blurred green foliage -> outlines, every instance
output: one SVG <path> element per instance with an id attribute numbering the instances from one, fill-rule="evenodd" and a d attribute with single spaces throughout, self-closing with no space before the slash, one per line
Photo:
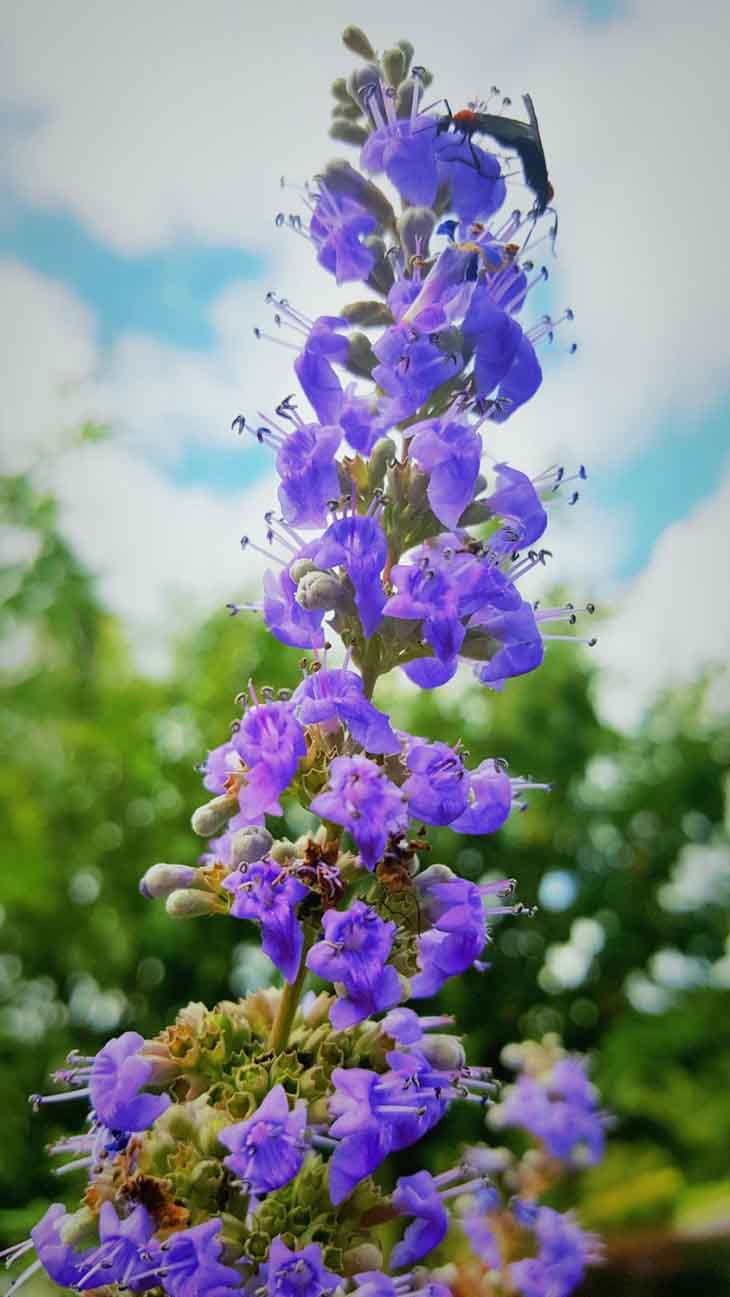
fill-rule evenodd
<path id="1" fill-rule="evenodd" d="M 728 864 L 726 801 L 730 737 L 706 707 L 707 682 L 658 702 L 639 734 L 627 738 L 602 725 L 592 701 L 594 678 L 589 656 L 567 645 L 553 645 L 543 670 L 493 696 L 474 684 L 433 696 L 382 683 L 377 699 L 409 731 L 464 742 L 474 764 L 488 754 L 507 757 L 512 772 L 552 782 L 553 794 L 533 793 L 529 810 L 494 838 L 469 839 L 434 830 L 429 860 L 445 860 L 471 879 L 514 875 L 521 900 L 540 907 L 538 916 L 495 923 L 490 971 L 460 979 L 440 999 L 469 1034 L 471 1057 L 496 1065 L 506 1041 L 558 1030 L 570 1048 L 595 1051 L 594 1076 L 618 1125 L 608 1159 L 585 1178 L 581 1205 L 586 1222 L 609 1234 L 609 1265 L 589 1291 L 678 1295 L 699 1272 L 693 1241 L 715 1238 L 712 1266 L 723 1268 L 722 1238 L 730 1229 L 730 1189 L 727 1184 L 730 954 L 725 943 Z M 8 1242 L 24 1234 L 46 1202 L 62 1196 L 43 1149 L 48 1140 L 78 1123 L 81 1112 L 32 1118 L 27 1100 L 73 1045 L 87 1052 L 127 1025 L 152 1035 L 191 997 L 209 1002 L 244 991 L 269 976 L 249 925 L 226 919 L 177 923 L 137 893 L 138 878 L 156 860 L 194 863 L 201 847 L 189 829 L 189 813 L 203 798 L 195 766 L 222 737 L 237 710 L 233 698 L 251 677 L 277 687 L 294 683 L 298 655 L 273 641 L 254 618 L 216 617 L 180 636 L 169 676 L 150 680 L 136 668 L 119 622 L 100 605 L 93 582 L 59 534 L 53 500 L 39 498 L 25 478 L 13 478 L 0 486 L 11 559 L 2 569 L 2 634 L 7 647 L 2 711 L 0 927 L 0 1101 L 4 1113 L 0 1227 Z M 448 1139 L 475 1138 L 466 1114 L 448 1131 Z M 302 813 L 292 809 L 285 831 L 301 832 Z M 59 1188 L 73 1197 L 79 1186 L 64 1180 Z"/>

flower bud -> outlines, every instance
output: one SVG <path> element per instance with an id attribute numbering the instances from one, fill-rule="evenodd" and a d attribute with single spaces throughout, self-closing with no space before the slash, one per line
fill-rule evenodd
<path id="1" fill-rule="evenodd" d="M 381 1250 L 374 1242 L 365 1242 L 352 1247 L 343 1253 L 343 1268 L 346 1276 L 352 1276 L 359 1273 L 364 1273 L 381 1270 L 383 1259 Z"/>
<path id="2" fill-rule="evenodd" d="M 251 826 L 236 831 L 232 834 L 230 844 L 230 863 L 233 868 L 237 868 L 242 864 L 249 864 L 260 860 L 267 854 L 273 843 L 273 836 L 263 827 Z"/>
<path id="3" fill-rule="evenodd" d="M 342 309 L 341 314 L 351 324 L 366 327 L 374 327 L 379 326 L 388 327 L 394 323 L 393 315 L 385 303 L 372 299 L 366 299 L 350 303 Z"/>
<path id="4" fill-rule="evenodd" d="M 173 864 L 159 863 L 150 867 L 143 876 L 139 883 L 139 891 L 147 899 L 163 899 L 169 896 L 174 890 L 190 888 L 197 876 L 197 870 L 192 867 Z"/>
<path id="5" fill-rule="evenodd" d="M 236 794 L 227 793 L 213 799 L 206 804 L 196 809 L 191 819 L 191 826 L 194 832 L 200 836 L 209 837 L 222 831 L 229 820 L 238 809 L 238 798 Z"/>
<path id="6" fill-rule="evenodd" d="M 331 124 L 328 134 L 331 139 L 357 147 L 361 147 L 368 140 L 368 134 L 364 127 L 356 123 L 341 119 L 337 119 Z"/>
<path id="7" fill-rule="evenodd" d="M 467 526 L 482 524 L 490 520 L 493 515 L 493 511 L 487 501 L 475 499 L 467 508 L 460 519 L 460 526 Z"/>
<path id="8" fill-rule="evenodd" d="M 396 444 L 388 437 L 382 437 L 375 444 L 369 458 L 368 467 L 368 479 L 370 487 L 381 486 L 389 465 L 396 456 Z"/>
<path id="9" fill-rule="evenodd" d="M 355 25 L 349 24 L 342 33 L 343 44 L 352 52 L 367 60 L 373 60 L 377 58 L 376 52 L 363 30 Z"/>
<path id="10" fill-rule="evenodd" d="M 499 647 L 499 643 L 482 629 L 475 627 L 467 631 L 463 645 L 463 651 L 471 660 L 488 662 L 495 654 Z"/>
<path id="11" fill-rule="evenodd" d="M 351 98 L 347 89 L 345 78 L 338 78 L 331 84 L 331 95 L 340 103 L 348 104 L 352 102 Z"/>
<path id="12" fill-rule="evenodd" d="M 356 376 L 369 379 L 378 362 L 369 340 L 366 335 L 360 332 L 353 332 L 348 339 L 348 350 L 345 365 L 348 370 Z"/>
<path id="13" fill-rule="evenodd" d="M 384 51 L 381 60 L 386 79 L 391 87 L 397 88 L 405 76 L 406 62 L 404 51 L 396 45 Z"/>
<path id="14" fill-rule="evenodd" d="M 226 908 L 219 898 L 211 893 L 202 892 L 194 889 L 173 891 L 166 899 L 166 911 L 171 917 L 180 919 L 191 918 L 218 913 L 225 913 Z"/>
<path id="15" fill-rule="evenodd" d="M 461 1040 L 456 1036 L 445 1034 L 426 1034 L 418 1044 L 418 1050 L 436 1069 L 445 1071 L 458 1070 L 465 1064 L 466 1056 Z"/>
<path id="16" fill-rule="evenodd" d="M 413 885 L 418 894 L 422 919 L 430 924 L 437 919 L 442 910 L 442 905 L 431 893 L 431 889 L 435 886 L 453 881 L 457 876 L 449 867 L 441 863 L 434 863 L 415 877 Z"/>
<path id="17" fill-rule="evenodd" d="M 404 251 L 409 258 L 417 255 L 427 257 L 429 240 L 434 228 L 436 218 L 431 208 L 421 206 L 408 208 L 400 217 L 398 223 L 398 232 Z"/>
<path id="18" fill-rule="evenodd" d="M 339 579 L 329 572 L 315 571 L 306 574 L 299 583 L 295 596 L 296 602 L 307 611 L 336 609 L 342 605 L 346 597 L 345 591 Z"/>
<path id="19" fill-rule="evenodd" d="M 88 1207 L 84 1206 L 66 1216 L 60 1221 L 59 1235 L 64 1246 L 80 1250 L 85 1247 L 95 1245 L 98 1238 L 98 1228 L 95 1216 Z"/>
<path id="20" fill-rule="evenodd" d="M 307 573 L 318 570 L 316 566 L 310 559 L 304 558 L 298 558 L 293 561 L 289 568 L 289 576 L 296 585 Z"/>

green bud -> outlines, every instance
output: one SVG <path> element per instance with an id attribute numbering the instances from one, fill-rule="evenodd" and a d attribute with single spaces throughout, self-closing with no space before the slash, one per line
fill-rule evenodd
<path id="1" fill-rule="evenodd" d="M 383 437 L 376 442 L 369 459 L 368 470 L 368 479 L 371 487 L 381 486 L 390 463 L 396 456 L 396 445 L 389 437 Z"/>
<path id="2" fill-rule="evenodd" d="M 359 106 L 353 102 L 348 93 L 347 102 L 336 104 L 332 110 L 332 117 L 336 120 L 347 120 L 355 123 L 362 116 L 362 112 Z"/>
<path id="3" fill-rule="evenodd" d="M 318 570 L 315 564 L 309 559 L 304 558 L 294 559 L 289 569 L 289 574 L 293 582 L 296 584 L 309 572 Z"/>
<path id="4" fill-rule="evenodd" d="M 143 876 L 139 884 L 139 889 L 142 895 L 148 899 L 163 899 L 170 895 L 173 891 L 191 886 L 198 874 L 197 870 L 189 866 L 159 863 L 150 867 Z"/>
<path id="5" fill-rule="evenodd" d="M 195 1166 L 191 1176 L 190 1188 L 194 1199 L 204 1205 L 210 1203 L 215 1206 L 218 1191 L 225 1177 L 225 1171 L 221 1161 L 212 1159 L 206 1159 Z"/>
<path id="6" fill-rule="evenodd" d="M 273 837 L 264 827 L 250 826 L 236 831 L 231 837 L 230 850 L 230 859 L 232 867 L 236 868 L 242 864 L 249 864 L 262 859 L 269 851 L 274 841 Z"/>
<path id="7" fill-rule="evenodd" d="M 398 233 L 404 250 L 408 257 L 419 255 L 424 257 L 428 256 L 429 241 L 435 225 L 436 219 L 435 214 L 430 207 L 415 206 L 407 209 L 400 217 L 398 221 Z"/>
<path id="8" fill-rule="evenodd" d="M 170 917 L 181 919 L 199 917 L 204 915 L 221 914 L 226 912 L 226 907 L 220 899 L 211 893 L 190 889 L 174 891 L 166 898 L 165 908 Z"/>
<path id="9" fill-rule="evenodd" d="M 342 606 L 347 600 L 347 596 L 341 581 L 331 573 L 322 571 L 314 571 L 306 575 L 300 582 L 295 594 L 295 600 L 306 612 L 320 609 L 327 610 L 332 610 Z"/>
<path id="10" fill-rule="evenodd" d="M 386 79 L 391 87 L 397 88 L 404 78 L 406 69 L 406 62 L 403 50 L 397 46 L 387 49 L 383 54 L 381 60 Z"/>
<path id="11" fill-rule="evenodd" d="M 370 235 L 363 238 L 363 244 L 370 249 L 375 257 L 375 261 L 367 281 L 369 285 L 384 296 L 389 292 L 395 281 L 393 268 L 385 242 L 377 235 Z"/>
<path id="12" fill-rule="evenodd" d="M 344 78 L 338 78 L 331 84 L 331 94 L 339 103 L 351 103 L 352 101 L 347 88 L 346 82 Z"/>
<path id="13" fill-rule="evenodd" d="M 378 1245 L 372 1242 L 362 1242 L 345 1251 L 343 1255 L 343 1268 L 346 1276 L 351 1276 L 361 1272 L 376 1271 L 381 1270 L 383 1258 L 381 1250 Z"/>
<path id="14" fill-rule="evenodd" d="M 395 322 L 392 313 L 386 304 L 373 299 L 367 299 L 348 304 L 339 313 L 352 324 L 364 327 L 388 327 Z"/>
<path id="15" fill-rule="evenodd" d="M 499 647 L 497 641 L 491 637 L 482 629 L 475 627 L 467 631 L 463 644 L 464 655 L 476 661 L 490 661 Z"/>
<path id="16" fill-rule="evenodd" d="M 396 42 L 397 46 L 403 54 L 404 58 L 405 76 L 408 72 L 414 55 L 414 46 L 409 40 L 401 39 Z"/>
<path id="17" fill-rule="evenodd" d="M 349 336 L 348 351 L 345 366 L 349 371 L 359 377 L 369 379 L 378 362 L 369 340 L 366 335 L 360 332 L 354 332 Z"/>
<path id="18" fill-rule="evenodd" d="M 269 852 L 272 859 L 281 864 L 284 864 L 288 861 L 296 858 L 297 853 L 294 844 L 287 839 L 279 839 L 274 842 Z"/>
<path id="19" fill-rule="evenodd" d="M 461 526 L 479 525 L 488 521 L 493 517 L 493 513 L 488 503 L 484 500 L 474 500 L 467 508 L 459 521 Z"/>
<path id="20" fill-rule="evenodd" d="M 352 52 L 367 60 L 375 60 L 377 56 L 375 51 L 372 45 L 362 29 L 354 25 L 348 25 L 344 30 L 342 34 L 342 40 L 344 45 Z"/>
<path id="21" fill-rule="evenodd" d="M 227 793 L 213 799 L 206 804 L 196 809 L 191 819 L 191 826 L 196 834 L 203 837 L 210 837 L 222 831 L 231 817 L 238 811 L 238 796 L 234 793 Z"/>
<path id="22" fill-rule="evenodd" d="M 368 133 L 365 128 L 355 123 L 338 119 L 331 124 L 328 134 L 331 139 L 357 147 L 362 147 L 368 139 Z"/>

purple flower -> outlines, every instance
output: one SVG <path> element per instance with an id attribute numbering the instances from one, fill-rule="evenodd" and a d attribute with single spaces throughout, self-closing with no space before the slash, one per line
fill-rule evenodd
<path id="1" fill-rule="evenodd" d="M 298 1174 L 306 1149 L 304 1134 L 307 1121 L 307 1108 L 303 1100 L 298 1100 L 290 1111 L 287 1095 L 282 1085 L 278 1084 L 268 1094 L 250 1118 L 227 1127 L 219 1132 L 219 1139 L 231 1152 L 223 1161 L 248 1187 L 255 1196 L 270 1192 L 288 1183 Z"/>
<path id="2" fill-rule="evenodd" d="M 544 646 L 532 606 L 523 600 L 518 608 L 507 611 L 487 608 L 474 614 L 470 621 L 470 628 L 477 628 L 496 642 L 499 647 L 485 664 L 474 667 L 477 680 L 499 690 L 506 679 L 530 672 L 542 663 L 544 655 Z"/>
<path id="3" fill-rule="evenodd" d="M 318 1244 L 311 1244 L 297 1251 L 291 1251 L 278 1235 L 272 1242 L 266 1267 L 266 1291 L 269 1297 L 318 1297 L 331 1292 L 341 1284 L 341 1278 L 324 1267 L 321 1249 Z"/>
<path id="4" fill-rule="evenodd" d="M 493 416 L 495 422 L 502 423 L 533 396 L 542 383 L 542 371 L 531 341 L 524 333 L 519 342 L 512 364 L 499 385 L 497 396 L 497 403 Z"/>
<path id="5" fill-rule="evenodd" d="M 282 814 L 279 797 L 292 780 L 300 760 L 306 755 L 306 743 L 304 733 L 295 716 L 290 703 L 268 702 L 249 707 L 232 739 L 209 752 L 206 760 L 204 784 L 209 791 L 220 794 L 237 786 L 241 813 L 233 827 L 259 822 L 265 813 Z"/>
<path id="6" fill-rule="evenodd" d="M 354 1276 L 357 1286 L 352 1297 L 397 1297 L 397 1291 L 394 1282 L 390 1277 L 379 1271 L 360 1272 Z"/>
<path id="7" fill-rule="evenodd" d="M 486 759 L 473 771 L 468 774 L 467 806 L 465 811 L 449 825 L 453 831 L 465 834 L 485 834 L 495 832 L 505 823 L 511 811 L 513 798 L 512 782 L 499 764 L 492 759 Z"/>
<path id="8" fill-rule="evenodd" d="M 539 496 L 532 482 L 526 475 L 504 463 L 496 464 L 497 488 L 486 500 L 493 513 L 509 524 L 509 532 L 505 541 L 505 550 L 533 545 L 543 534 L 547 525 L 547 516 Z M 493 548 L 496 540 L 492 536 L 489 543 Z"/>
<path id="9" fill-rule="evenodd" d="M 172 1297 L 205 1297 L 214 1289 L 221 1288 L 228 1289 L 239 1286 L 240 1273 L 232 1267 L 222 1264 L 219 1259 L 223 1245 L 220 1235 L 222 1222 L 214 1217 L 199 1225 L 173 1234 L 167 1243 L 164 1265 L 161 1271 L 165 1291 Z"/>
<path id="10" fill-rule="evenodd" d="M 333 669 L 315 672 L 308 676 L 297 689 L 292 698 L 298 718 L 303 725 L 323 724 L 328 729 L 333 723 L 346 725 L 352 736 L 367 752 L 379 754 L 393 754 L 399 752 L 400 744 L 385 714 L 376 709 L 365 697 L 362 678 L 353 671 Z"/>
<path id="11" fill-rule="evenodd" d="M 343 1201 L 361 1180 L 375 1171 L 389 1153 L 406 1147 L 416 1142 L 441 1119 L 449 1104 L 432 1085 L 433 1072 L 425 1061 L 415 1056 L 392 1053 L 387 1056 L 392 1069 L 383 1075 L 361 1068 L 335 1069 L 331 1075 L 335 1090 L 329 1101 L 330 1112 L 334 1118 L 329 1133 L 339 1141 L 329 1163 L 329 1184 L 331 1201 L 336 1205 Z M 441 1078 L 442 1088 L 449 1078 Z"/>
<path id="12" fill-rule="evenodd" d="M 545 1205 L 534 1208 L 534 1227 L 538 1248 L 537 1256 L 512 1263 L 509 1267 L 510 1280 L 524 1297 L 567 1297 L 582 1280 L 587 1263 L 594 1259 L 596 1251 L 596 1237 L 584 1232 L 569 1214 L 562 1214 Z"/>
<path id="13" fill-rule="evenodd" d="M 300 425 L 285 437 L 277 453 L 276 466 L 281 480 L 278 490 L 279 500 L 284 520 L 292 526 L 310 528 L 322 525 L 325 519 L 328 502 L 339 498 L 340 488 L 335 458 L 342 436 L 340 426 L 323 426 L 313 423 Z"/>
<path id="14" fill-rule="evenodd" d="M 354 280 L 367 281 L 375 261 L 373 252 L 361 242 L 362 238 L 373 233 L 377 227 L 376 219 L 353 198 L 330 191 L 326 185 L 320 182 L 318 200 L 310 222 L 309 233 L 317 249 L 317 259 L 324 268 L 334 274 L 337 285 Z"/>
<path id="15" fill-rule="evenodd" d="M 385 597 L 380 577 L 387 558 L 387 540 L 376 517 L 352 514 L 338 519 L 329 526 L 316 546 L 312 558 L 314 563 L 325 568 L 344 567 L 354 587 L 356 604 L 365 636 L 370 637 L 381 623 Z"/>
<path id="16" fill-rule="evenodd" d="M 314 945 L 307 956 L 307 967 L 321 977 L 344 987 L 345 994 L 339 996 L 330 1011 L 330 1018 L 336 1030 L 343 1030 L 360 1022 L 372 1014 L 392 1007 L 401 999 L 401 984 L 396 970 L 386 962 L 390 954 L 396 929 L 396 923 L 383 921 L 373 909 L 360 900 L 354 900 L 347 911 L 328 910 L 322 916 L 324 939 Z"/>
<path id="17" fill-rule="evenodd" d="M 145 1040 L 138 1032 L 129 1031 L 109 1041 L 97 1054 L 91 1065 L 88 1077 L 90 1102 L 99 1119 L 112 1130 L 139 1131 L 147 1129 L 171 1105 L 168 1095 L 155 1095 L 139 1093 L 149 1081 L 154 1069 L 151 1061 L 141 1056 L 139 1052 Z"/>
<path id="18" fill-rule="evenodd" d="M 385 435 L 391 425 L 379 409 L 377 401 L 371 397 L 361 397 L 356 394 L 354 384 L 350 384 L 345 392 L 339 418 L 340 425 L 350 446 L 364 456 L 369 456 L 379 438 Z"/>
<path id="19" fill-rule="evenodd" d="M 410 816 L 431 825 L 449 825 L 466 810 L 468 803 L 468 783 L 467 774 L 458 755 L 449 745 L 440 742 L 432 743 L 418 740 L 413 742 L 408 751 L 407 764 L 410 774 L 401 789 L 408 799 Z"/>
<path id="20" fill-rule="evenodd" d="M 413 1175 L 400 1177 L 392 1196 L 392 1201 L 399 1214 L 412 1216 L 416 1219 L 408 1226 L 401 1241 L 394 1248 L 390 1257 L 390 1267 L 395 1269 L 410 1267 L 439 1245 L 448 1231 L 448 1215 L 432 1175 L 426 1171 L 420 1171 Z"/>
<path id="21" fill-rule="evenodd" d="M 357 845 L 362 864 L 371 871 L 382 857 L 389 834 L 402 832 L 407 827 L 408 817 L 402 794 L 375 763 L 362 756 L 335 758 L 330 767 L 328 787 L 313 799 L 310 809 L 322 818 L 341 825 L 350 831 Z"/>
<path id="22" fill-rule="evenodd" d="M 430 206 L 435 198 L 438 182 L 435 149 L 435 130 L 428 128 L 435 126 L 433 119 L 426 116 L 418 116 L 415 111 L 412 117 L 396 118 L 392 101 L 385 95 L 384 102 L 387 119 L 383 119 L 372 96 L 369 102 L 379 119 L 379 125 L 369 136 L 361 151 L 361 167 L 371 175 L 384 172 L 406 202 L 410 204 Z"/>
<path id="23" fill-rule="evenodd" d="M 430 566 L 428 558 L 423 558 L 419 563 L 394 565 L 389 578 L 397 592 L 388 599 L 383 609 L 384 615 L 406 620 L 420 620 L 422 637 L 430 644 L 439 660 L 438 665 L 454 662 L 466 632 L 459 615 L 458 591 L 442 572 Z"/>
<path id="24" fill-rule="evenodd" d="M 488 1188 L 476 1194 L 476 1200 L 461 1216 L 460 1223 L 472 1249 L 488 1268 L 497 1270 L 501 1269 L 502 1259 L 497 1236 L 488 1220 L 488 1215 L 500 1207 L 499 1197 L 494 1189 Z"/>
<path id="25" fill-rule="evenodd" d="M 296 915 L 296 906 L 307 894 L 308 889 L 273 860 L 267 858 L 226 876 L 221 885 L 235 896 L 231 912 L 237 918 L 256 920 L 261 925 L 263 949 L 289 983 L 295 980 L 299 967 L 303 945 L 303 932 Z"/>
<path id="26" fill-rule="evenodd" d="M 499 306 L 494 302 L 486 285 L 477 282 L 462 327 L 463 335 L 474 354 L 474 372 L 478 394 L 487 397 L 501 384 L 508 374 L 516 358 L 523 333 L 519 324 Z"/>
<path id="27" fill-rule="evenodd" d="M 443 882 L 442 874 L 433 867 L 424 871 L 415 880 L 423 918 L 433 926 L 418 937 L 419 972 L 411 981 L 412 998 L 422 998 L 433 995 L 451 977 L 466 971 L 479 955 L 486 941 L 486 922 L 480 889 L 477 885 L 455 877 Z"/>
<path id="28" fill-rule="evenodd" d="M 269 570 L 264 574 L 264 590 L 263 613 L 267 627 L 281 642 L 292 647 L 307 648 L 321 648 L 324 644 L 324 634 L 321 625 L 325 613 L 322 609 L 307 611 L 295 599 L 297 587 L 291 578 L 287 569 L 283 568 L 276 572 Z"/>
<path id="29" fill-rule="evenodd" d="M 397 423 L 416 412 L 426 399 L 447 380 L 456 377 L 464 367 L 464 358 L 459 351 L 441 349 L 436 341 L 429 336 L 420 334 L 413 325 L 402 323 L 387 328 L 372 348 L 379 362 L 373 370 L 372 378 L 391 399 L 385 406 L 388 418 Z"/>
<path id="30" fill-rule="evenodd" d="M 504 1100 L 495 1111 L 495 1118 L 500 1126 L 513 1125 L 523 1127 L 543 1143 L 550 1155 L 572 1166 L 595 1164 L 603 1155 L 605 1143 L 605 1120 L 596 1107 L 596 1096 L 579 1059 L 565 1058 L 559 1060 L 549 1072 L 537 1078 L 524 1072 L 508 1090 Z"/>
<path id="31" fill-rule="evenodd" d="M 86 1256 L 80 1277 L 76 1285 L 81 1290 L 117 1283 L 126 1288 L 138 1289 L 158 1286 L 159 1280 L 155 1272 L 150 1272 L 150 1265 L 145 1256 L 145 1250 L 153 1234 L 154 1224 L 143 1204 L 137 1206 L 128 1218 L 120 1220 L 111 1202 L 105 1201 L 101 1207 L 99 1219 L 100 1246 L 94 1249 Z"/>
<path id="32" fill-rule="evenodd" d="M 451 190 L 451 208 L 463 222 L 468 223 L 491 216 L 502 206 L 506 196 L 506 184 L 502 178 L 498 160 L 474 143 L 456 139 L 453 134 L 444 134 L 437 141 L 439 179 L 447 179 Z"/>
<path id="33" fill-rule="evenodd" d="M 336 330 L 347 328 L 347 321 L 338 317 L 322 316 L 317 318 L 309 331 L 302 351 L 295 362 L 294 367 L 302 389 L 316 413 L 318 420 L 326 426 L 337 424 L 341 409 L 343 397 L 341 385 L 332 363 L 344 363 L 348 353 L 348 340 Z"/>
<path id="34" fill-rule="evenodd" d="M 92 1249 L 77 1252 L 62 1240 L 61 1228 L 68 1218 L 65 1207 L 61 1204 L 55 1203 L 50 1206 L 41 1219 L 29 1232 L 39 1262 L 53 1281 L 61 1287 L 68 1288 L 74 1287 L 79 1283 L 83 1265 L 90 1254 Z M 21 1275 L 16 1282 L 20 1283 Z"/>
<path id="35" fill-rule="evenodd" d="M 455 527 L 465 510 L 472 501 L 479 468 L 482 448 L 480 436 L 467 425 L 447 417 L 424 422 L 415 426 L 413 438 L 410 444 L 410 454 L 429 476 L 428 499 L 434 514 L 446 527 Z"/>

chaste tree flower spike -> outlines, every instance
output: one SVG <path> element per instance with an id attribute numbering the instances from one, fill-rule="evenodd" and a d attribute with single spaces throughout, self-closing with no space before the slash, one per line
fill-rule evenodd
<path id="1" fill-rule="evenodd" d="M 379 55 L 364 32 L 349 26 L 344 44 L 361 62 L 334 86 L 333 135 L 359 148 L 359 165 L 333 160 L 306 190 L 297 213 L 279 213 L 276 224 L 307 241 L 323 270 L 357 291 L 338 316 L 318 316 L 272 291 L 270 328 L 255 330 L 292 348 L 294 378 L 275 411 L 237 414 L 233 427 L 271 448 L 279 480 L 277 505 L 242 542 L 270 558 L 260 603 L 228 605 L 232 614 L 257 613 L 277 639 L 306 655 L 291 689 L 278 694 L 251 680 L 239 696 L 242 715 L 200 768 L 208 799 L 193 812 L 192 827 L 208 844 L 197 865 L 153 863 L 139 889 L 178 919 L 198 916 L 254 923 L 282 984 L 210 1010 L 194 1001 L 152 1041 L 129 1030 L 88 1057 L 73 1056 L 54 1079 L 63 1089 L 32 1099 L 37 1109 L 72 1099 L 88 1105 L 82 1133 L 56 1142 L 59 1175 L 83 1175 L 87 1182 L 78 1211 L 54 1204 L 5 1261 L 26 1263 L 10 1293 L 42 1267 L 54 1282 L 69 1289 L 166 1293 L 167 1297 L 325 1297 L 336 1292 L 358 1297 L 449 1297 L 448 1232 L 458 1232 L 484 1265 L 484 1293 L 568 1297 L 599 1248 L 572 1217 L 540 1201 L 555 1179 L 601 1158 L 606 1124 L 581 1059 L 566 1055 L 555 1040 L 515 1048 L 505 1061 L 519 1071 L 515 1082 L 502 1089 L 489 1068 L 469 1061 L 452 1017 L 417 1005 L 472 968 L 488 971 L 481 957 L 500 914 L 527 914 L 511 878 L 476 884 L 425 858 L 431 826 L 477 836 L 493 833 L 549 786 L 494 755 L 475 766 L 458 743 L 403 732 L 375 697 L 379 678 L 400 671 L 420 689 L 443 689 L 461 668 L 492 690 L 538 668 L 551 641 L 564 638 L 593 605 L 540 608 L 522 595 L 522 579 L 551 556 L 542 542 L 553 507 L 575 503 L 586 470 L 551 466 L 536 478 L 490 456 L 490 425 L 511 420 L 542 384 L 541 352 L 573 315 L 534 317 L 532 292 L 548 275 L 534 255 L 548 236 L 535 209 L 514 210 L 501 159 L 444 128 L 423 97 L 431 76 L 404 40 Z M 474 1137 L 438 1171 L 379 1177 L 389 1156 L 425 1139 L 459 1105 Z M 293 801 L 320 819 L 320 826 L 296 840 L 275 839 L 266 822 Z M 517 1126 L 535 1145 L 522 1159 L 485 1140 L 485 1118 L 491 1132 Z"/>

